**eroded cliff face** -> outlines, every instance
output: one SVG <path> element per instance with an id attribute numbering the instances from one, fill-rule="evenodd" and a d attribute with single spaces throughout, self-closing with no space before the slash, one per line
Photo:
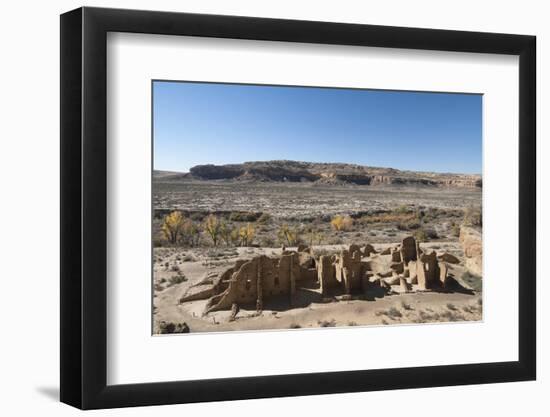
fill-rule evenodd
<path id="1" fill-rule="evenodd" d="M 244 174 L 244 170 L 240 166 L 236 165 L 215 165 L 209 164 L 207 165 L 201 165 L 195 166 L 190 169 L 190 174 L 195 177 L 208 180 L 223 179 L 229 179 L 236 178 Z"/>
<path id="2" fill-rule="evenodd" d="M 247 162 L 240 164 L 218 165 L 198 165 L 191 168 L 188 176 L 178 178 L 191 178 L 203 180 L 230 180 L 276 182 L 300 182 L 366 185 L 398 185 L 482 188 L 482 180 L 480 175 L 404 171 L 388 168 L 371 167 L 351 164 L 329 163 L 315 163 L 291 161 L 262 161 L 260 162 Z"/>

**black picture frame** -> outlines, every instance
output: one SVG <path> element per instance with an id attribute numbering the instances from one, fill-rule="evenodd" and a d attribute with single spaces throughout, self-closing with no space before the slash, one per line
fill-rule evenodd
<path id="1" fill-rule="evenodd" d="M 532 36 L 274 19 L 83 7 L 61 15 L 61 310 L 61 401 L 79 408 L 88 409 L 336 393 L 534 380 L 536 376 L 536 120 L 536 38 Z M 107 304 L 106 266 L 107 212 L 107 180 L 106 41 L 108 32 L 122 32 L 328 44 L 517 55 L 519 59 L 519 307 L 519 361 L 506 362 L 264 376 L 107 386 Z"/>

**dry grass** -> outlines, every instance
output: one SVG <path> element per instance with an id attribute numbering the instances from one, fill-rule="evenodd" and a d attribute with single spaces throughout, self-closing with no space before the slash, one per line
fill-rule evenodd
<path id="1" fill-rule="evenodd" d="M 376 317 L 377 316 L 386 316 L 394 320 L 398 318 L 404 317 L 400 310 L 393 306 L 386 310 L 380 310 L 375 312 Z"/>
<path id="2" fill-rule="evenodd" d="M 393 212 L 389 213 L 382 213 L 370 215 L 363 216 L 357 220 L 358 222 L 363 224 L 386 223 L 403 223 L 414 222 L 416 219 L 416 215 L 413 213 L 398 213 Z"/>

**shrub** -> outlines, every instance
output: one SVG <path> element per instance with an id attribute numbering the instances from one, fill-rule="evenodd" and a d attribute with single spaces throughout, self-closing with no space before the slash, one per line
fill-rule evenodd
<path id="1" fill-rule="evenodd" d="M 344 240 L 340 237 L 334 237 L 336 238 L 331 238 L 328 243 L 332 245 L 339 245 L 344 244 Z"/>
<path id="2" fill-rule="evenodd" d="M 190 329 L 188 325 L 184 322 L 185 323 L 179 323 L 167 322 L 163 321 L 159 323 L 159 333 L 161 334 L 184 333 L 189 333 Z"/>
<path id="3" fill-rule="evenodd" d="M 451 227 L 451 235 L 455 237 L 459 237 L 460 235 L 460 226 L 456 224 L 453 223 Z"/>
<path id="4" fill-rule="evenodd" d="M 204 213 L 198 212 L 194 212 L 196 213 L 191 213 L 189 216 L 190 219 L 194 221 L 200 222 L 204 219 L 205 215 Z"/>
<path id="5" fill-rule="evenodd" d="M 467 226 L 482 226 L 482 213 L 480 209 L 470 207 L 466 209 L 464 213 L 463 224 Z"/>
<path id="6" fill-rule="evenodd" d="M 270 237 L 264 237 L 261 239 L 260 246 L 264 247 L 268 247 L 268 248 L 276 246 L 275 245 L 275 240 Z"/>
<path id="7" fill-rule="evenodd" d="M 299 232 L 296 228 L 292 228 L 285 223 L 280 226 L 278 231 L 277 236 L 280 242 L 288 246 L 296 246 L 298 242 L 299 238 Z"/>
<path id="8" fill-rule="evenodd" d="M 308 233 L 308 244 L 311 248 L 314 244 L 321 245 L 325 238 L 322 232 L 319 231 L 314 229 L 311 229 Z"/>
<path id="9" fill-rule="evenodd" d="M 395 209 L 394 208 L 394 213 L 399 214 L 405 214 L 409 212 L 409 210 L 407 206 L 406 205 L 402 205 Z"/>
<path id="10" fill-rule="evenodd" d="M 439 237 L 436 231 L 432 229 L 430 229 L 418 228 L 414 234 L 414 235 L 417 241 L 421 242 L 425 242 L 431 239 L 436 239 Z"/>
<path id="11" fill-rule="evenodd" d="M 375 312 L 375 316 L 380 316 L 384 315 L 389 317 L 393 319 L 402 317 L 402 314 L 397 308 L 393 307 L 389 308 L 391 309 L 385 310 L 379 310 Z"/>
<path id="12" fill-rule="evenodd" d="M 428 239 L 437 239 L 439 237 L 437 233 L 434 229 L 426 229 L 426 235 Z"/>
<path id="13" fill-rule="evenodd" d="M 455 311 L 445 311 L 441 313 L 440 317 L 447 320 L 452 322 L 459 321 L 464 321 L 465 317 L 460 313 Z"/>
<path id="14" fill-rule="evenodd" d="M 229 246 L 235 243 L 233 239 L 232 238 L 232 234 L 234 230 L 234 227 L 230 224 L 229 224 L 222 220 L 221 222 L 220 220 L 220 228 L 219 232 L 221 240 L 228 246 Z"/>
<path id="15" fill-rule="evenodd" d="M 421 227 L 420 223 L 415 221 L 410 221 L 412 222 L 408 222 L 407 225 L 406 225 L 409 230 L 415 230 Z"/>
<path id="16" fill-rule="evenodd" d="M 441 317 L 440 314 L 430 309 L 425 309 L 428 311 L 420 311 L 419 314 L 421 322 L 431 322 L 440 321 Z"/>
<path id="17" fill-rule="evenodd" d="M 467 313 L 473 313 L 475 311 L 473 307 L 468 305 L 464 305 L 462 308 L 463 311 Z"/>
<path id="18" fill-rule="evenodd" d="M 482 287 L 482 278 L 473 274 L 468 271 L 465 271 L 461 276 L 461 280 L 467 284 L 472 290 L 477 291 L 481 291 Z"/>
<path id="19" fill-rule="evenodd" d="M 229 217 L 229 220 L 239 222 L 253 222 L 257 220 L 261 215 L 260 213 L 248 212 L 232 212 Z"/>
<path id="20" fill-rule="evenodd" d="M 179 284 L 183 282 L 187 281 L 187 280 L 186 276 L 182 274 L 178 274 L 169 278 L 169 285 L 174 285 Z"/>
<path id="21" fill-rule="evenodd" d="M 407 225 L 406 225 L 402 223 L 398 223 L 396 226 L 397 229 L 401 231 L 405 231 L 409 229 L 408 228 Z"/>
<path id="22" fill-rule="evenodd" d="M 386 313 L 386 315 L 392 318 L 398 318 L 402 317 L 402 313 L 396 308 L 395 307 L 391 307 Z"/>
<path id="23" fill-rule="evenodd" d="M 350 230 L 353 224 L 353 219 L 349 216 L 345 216 L 337 215 L 331 220 L 331 224 L 334 230 L 339 231 L 345 231 Z"/>
<path id="24" fill-rule="evenodd" d="M 257 220 L 257 222 L 261 224 L 265 224 L 271 221 L 271 216 L 267 213 L 262 213 Z"/>
<path id="25" fill-rule="evenodd" d="M 331 321 L 325 320 L 320 320 L 318 321 L 318 325 L 321 327 L 335 327 L 336 325 L 336 321 L 333 319 L 329 320 Z"/>

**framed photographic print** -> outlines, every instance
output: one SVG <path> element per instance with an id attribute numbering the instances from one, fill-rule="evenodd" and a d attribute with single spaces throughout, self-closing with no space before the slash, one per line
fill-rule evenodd
<path id="1" fill-rule="evenodd" d="M 535 38 L 530 36 L 227 16 L 90 8 L 81 8 L 61 15 L 61 401 L 85 409 L 531 380 L 536 376 L 535 257 Z"/>

